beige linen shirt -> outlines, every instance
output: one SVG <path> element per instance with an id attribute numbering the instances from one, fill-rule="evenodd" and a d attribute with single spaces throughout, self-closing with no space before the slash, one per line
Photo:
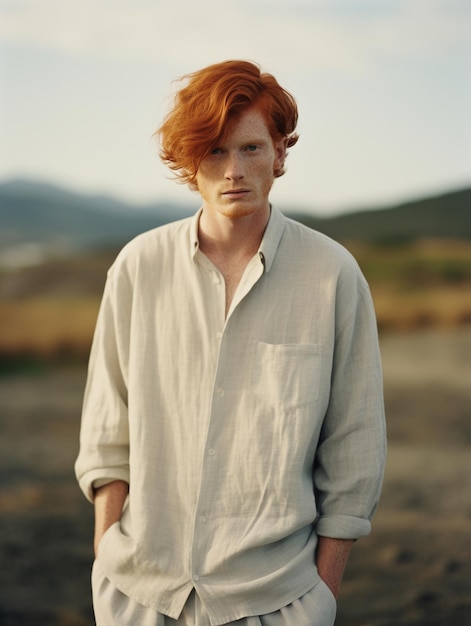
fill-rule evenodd
<path id="1" fill-rule="evenodd" d="M 193 586 L 205 605 L 213 625 L 273 611 L 292 602 L 319 582 L 314 556 L 318 535 L 352 540 L 370 532 L 370 520 L 378 502 L 385 457 L 385 435 L 381 370 L 374 312 L 366 282 L 350 254 L 334 241 L 289 219 L 274 209 L 259 249 L 246 268 L 226 318 L 224 278 L 198 247 L 198 215 L 142 234 L 124 248 L 110 270 L 95 332 L 83 409 L 80 452 L 75 467 L 80 486 L 91 501 L 95 482 L 121 478 L 131 485 L 122 519 L 108 530 L 100 544 L 98 558 L 105 574 L 118 589 L 142 604 L 177 619 Z"/>

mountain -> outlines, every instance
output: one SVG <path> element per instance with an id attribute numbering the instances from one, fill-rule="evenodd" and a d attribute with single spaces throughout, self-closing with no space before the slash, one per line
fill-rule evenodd
<path id="1" fill-rule="evenodd" d="M 185 217 L 192 213 L 192 209 L 169 203 L 158 203 L 138 207 L 106 196 L 81 195 L 55 186 L 27 181 L 10 181 L 0 185 L 0 245 L 9 245 L 28 242 L 56 245 L 64 248 L 77 249 L 120 244 L 130 239 L 139 233 L 171 221 Z"/>
<path id="2" fill-rule="evenodd" d="M 16 248 L 21 245 L 38 245 L 49 250 L 73 251 L 88 248 L 120 246 L 137 234 L 168 222 L 188 216 L 196 210 L 198 204 L 192 207 L 166 203 L 158 203 L 141 206 L 132 205 L 106 196 L 81 195 L 55 186 L 25 181 L 11 181 L 0 184 L 0 246 L 3 250 Z M 289 212 L 290 216 L 340 241 L 356 240 L 380 243 L 398 242 L 421 238 L 450 238 L 471 239 L 471 188 L 460 190 L 391 207 L 343 214 L 333 217 L 317 217 L 301 212 Z"/>
<path id="3" fill-rule="evenodd" d="M 341 241 L 353 240 L 380 243 L 397 243 L 423 238 L 471 239 L 471 188 L 459 190 L 401 204 L 393 207 L 364 211 L 359 211 L 321 219 L 304 214 L 294 214 L 295 218 L 309 226 Z"/>

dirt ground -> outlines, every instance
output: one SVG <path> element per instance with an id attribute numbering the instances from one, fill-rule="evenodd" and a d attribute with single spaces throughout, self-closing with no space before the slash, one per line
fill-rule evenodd
<path id="1" fill-rule="evenodd" d="M 339 603 L 337 626 L 462 626 L 471 620 L 471 327 L 458 330 L 384 334 L 381 339 L 389 439 L 389 455 L 383 495 L 371 535 L 356 544 L 347 570 Z M 7 626 L 80 626 L 93 624 L 89 586 L 89 577 L 92 558 L 92 509 L 74 484 L 73 465 L 78 449 L 79 415 L 85 375 L 83 366 L 55 368 L 37 368 L 0 377 L 0 547 L 2 558 L 0 573 L 0 624 Z"/>

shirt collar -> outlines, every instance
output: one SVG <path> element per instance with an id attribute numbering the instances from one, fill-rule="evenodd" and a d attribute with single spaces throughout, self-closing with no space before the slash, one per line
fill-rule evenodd
<path id="1" fill-rule="evenodd" d="M 264 233 L 258 252 L 263 263 L 266 272 L 269 272 L 271 268 L 276 255 L 277 250 L 282 237 L 286 222 L 284 215 L 278 210 L 271 206 L 271 212 L 269 221 Z"/>
<path id="2" fill-rule="evenodd" d="M 273 263 L 285 226 L 285 217 L 280 211 L 271 206 L 270 217 L 259 248 L 258 253 L 263 264 L 266 272 L 269 272 Z M 190 251 L 193 259 L 194 259 L 199 249 L 198 228 L 199 220 L 203 209 L 201 207 L 195 214 L 191 220 L 190 231 L 190 243 L 191 247 Z"/>
<path id="3" fill-rule="evenodd" d="M 201 207 L 193 216 L 191 219 L 190 230 L 190 253 L 193 259 L 194 259 L 199 249 L 198 228 L 199 221 L 203 208 Z"/>

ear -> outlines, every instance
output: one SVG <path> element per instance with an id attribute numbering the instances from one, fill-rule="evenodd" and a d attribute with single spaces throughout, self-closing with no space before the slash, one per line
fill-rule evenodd
<path id="1" fill-rule="evenodd" d="M 274 173 L 276 177 L 281 176 L 284 171 L 284 166 L 287 154 L 287 150 L 288 142 L 289 141 L 288 137 L 283 137 L 279 140 L 274 142 L 275 155 L 274 166 Z"/>

